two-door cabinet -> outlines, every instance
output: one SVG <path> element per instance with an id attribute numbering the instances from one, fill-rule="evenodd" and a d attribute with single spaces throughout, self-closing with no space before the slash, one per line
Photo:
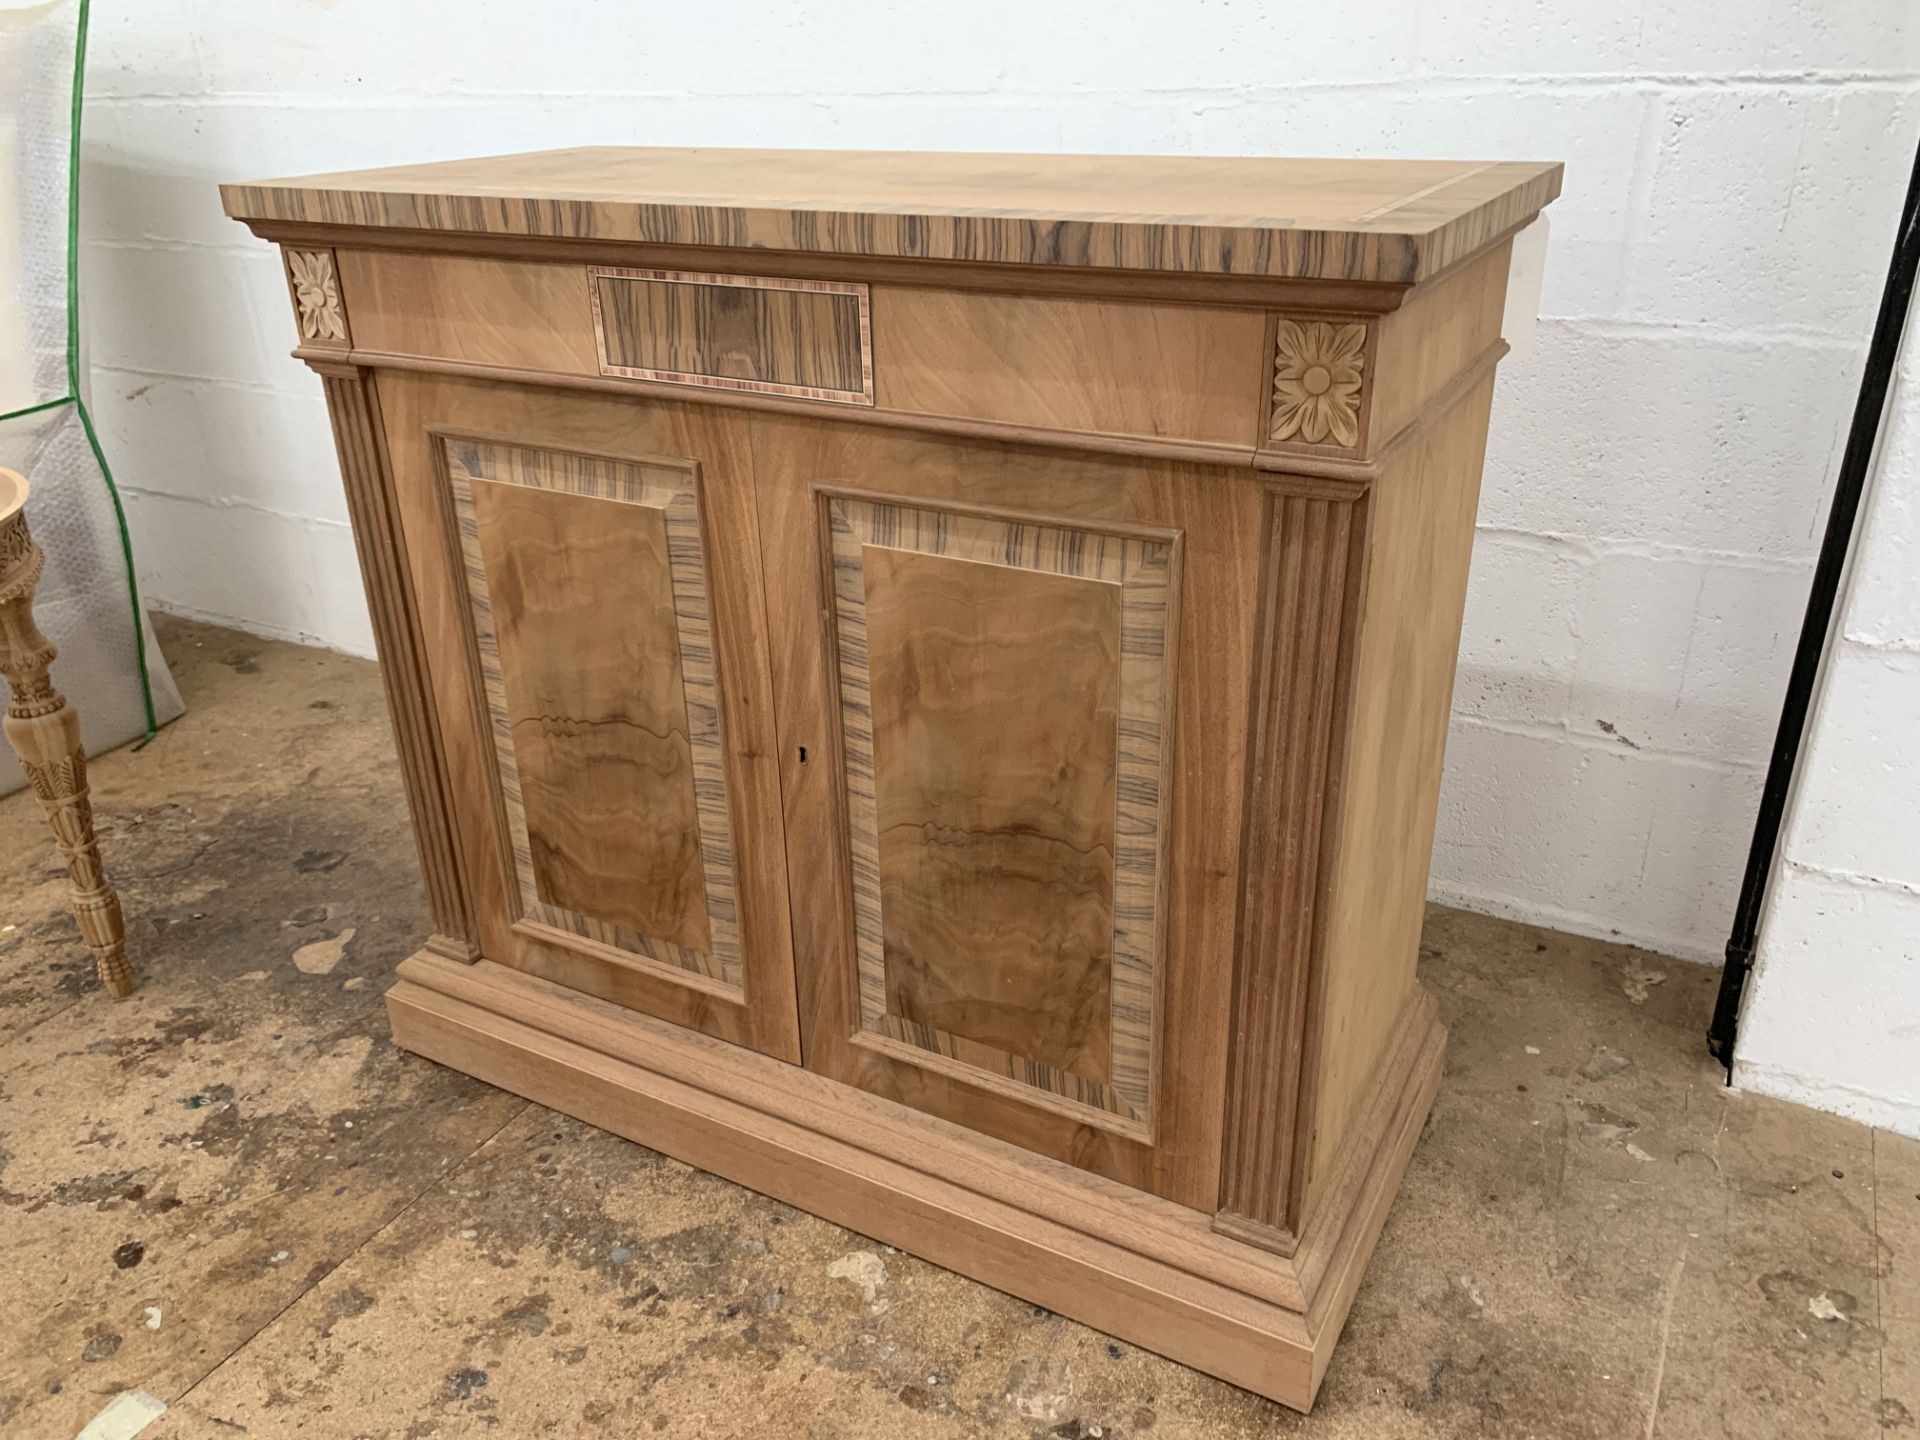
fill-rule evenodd
<path id="1" fill-rule="evenodd" d="M 400 1044 L 1297 1407 L 1308 1407 L 1439 1080 L 1444 1035 L 1414 970 L 1512 240 L 1559 191 L 1555 165 L 593 149 L 226 186 L 226 210 L 281 247 L 303 361 L 324 377 L 435 926 L 388 996 Z"/>

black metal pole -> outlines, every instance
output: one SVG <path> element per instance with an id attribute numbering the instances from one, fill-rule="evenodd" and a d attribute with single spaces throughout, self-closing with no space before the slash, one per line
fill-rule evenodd
<path id="1" fill-rule="evenodd" d="M 1741 994 L 1752 964 L 1757 932 L 1793 775 L 1847 560 L 1920 263 L 1920 157 L 1917 153 L 1824 535 L 1756 819 L 1755 827 L 1730 935 L 1714 1014 L 1707 1035 L 1708 1049 L 1731 1073 Z"/>

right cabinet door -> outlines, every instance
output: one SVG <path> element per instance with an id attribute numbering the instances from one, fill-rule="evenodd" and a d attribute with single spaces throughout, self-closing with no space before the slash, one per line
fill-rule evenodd
<path id="1" fill-rule="evenodd" d="M 1258 516 L 1258 487 L 1248 479 L 1167 462 L 1097 459 L 766 415 L 754 418 L 756 492 L 766 556 L 805 1063 L 839 1080 L 1203 1210 L 1216 1204 L 1224 1047 L 1252 584 L 1235 586 L 1235 523 Z"/>

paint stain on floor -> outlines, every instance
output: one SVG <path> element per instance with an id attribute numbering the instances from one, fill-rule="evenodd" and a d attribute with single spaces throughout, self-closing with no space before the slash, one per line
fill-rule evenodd
<path id="1" fill-rule="evenodd" d="M 141 990 L 117 1006 L 97 990 L 31 799 L 0 799 L 0 1287 L 0 1434 L 66 1440 L 120 1397 L 157 1396 L 144 1437 L 372 1436 L 963 1437 L 1573 1437 L 1850 1436 L 1913 1433 L 1920 1406 L 1920 1284 L 1901 1261 L 1920 1252 L 1920 1146 L 1836 1118 L 1727 1092 L 1699 1046 L 1714 976 L 1665 957 L 1436 908 L 1421 962 L 1453 1034 L 1445 1082 L 1311 1421 L 1136 1348 L 392 1048 L 380 1000 L 389 971 L 427 928 L 376 672 L 367 663 L 171 621 L 161 631 L 191 710 L 143 752 L 102 756 L 93 769 L 104 852 L 125 897 Z"/>

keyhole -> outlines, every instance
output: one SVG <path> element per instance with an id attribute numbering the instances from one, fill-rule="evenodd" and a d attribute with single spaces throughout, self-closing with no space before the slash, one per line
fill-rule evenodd
<path id="1" fill-rule="evenodd" d="M 807 748 L 801 745 L 798 749 L 798 755 L 799 763 L 804 764 L 807 762 Z"/>

